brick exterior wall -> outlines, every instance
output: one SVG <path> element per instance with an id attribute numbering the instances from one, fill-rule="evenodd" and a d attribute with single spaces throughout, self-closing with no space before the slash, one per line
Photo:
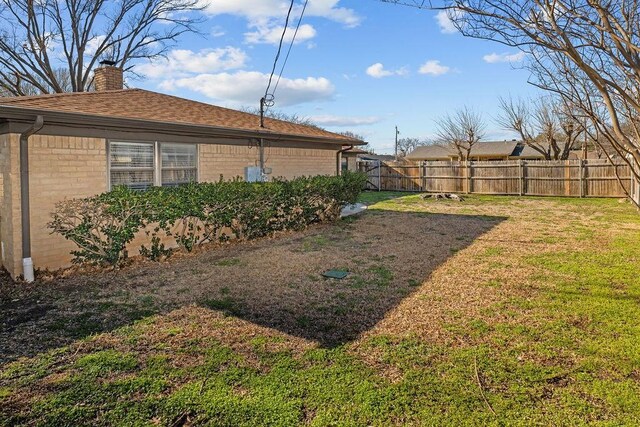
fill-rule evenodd
<path id="1" fill-rule="evenodd" d="M 5 134 L 0 136 L 0 174 L 2 177 L 2 196 L 0 208 L 0 242 L 2 266 L 12 273 L 21 265 L 20 254 L 20 201 L 19 164 L 18 151 L 19 139 L 18 135 L 13 135 Z"/>
<path id="2" fill-rule="evenodd" d="M 83 197 L 107 191 L 107 174 L 106 143 L 104 139 L 33 135 L 29 142 L 31 216 L 32 259 L 36 268 L 54 268 L 69 265 L 71 258 L 70 252 L 75 249 L 75 245 L 59 236 L 51 234 L 46 225 L 50 220 L 56 203 L 66 198 Z"/>
<path id="3" fill-rule="evenodd" d="M 290 179 L 301 176 L 322 175 L 334 175 L 336 171 L 336 151 L 331 150 L 272 147 L 265 147 L 265 166 L 272 169 L 271 178 L 283 178 Z M 199 179 L 203 182 L 214 182 L 219 180 L 222 174 L 225 180 L 244 176 L 244 167 L 249 166 L 259 166 L 259 153 L 258 148 L 245 145 L 241 146 L 223 145 L 199 145 Z"/>
<path id="4" fill-rule="evenodd" d="M 76 246 L 58 235 L 52 235 L 46 225 L 57 202 L 66 198 L 83 197 L 107 191 L 108 180 L 106 139 L 34 135 L 29 140 L 31 207 L 32 257 L 36 269 L 48 269 L 53 270 L 69 266 L 72 258 L 70 253 Z M 0 209 L 0 235 L 4 248 L 4 257 L 2 264 L 14 278 L 22 274 L 19 162 L 19 136 L 15 134 L 0 136 L 0 172 L 2 205 Z M 266 166 L 273 169 L 272 177 L 291 178 L 306 175 L 335 175 L 336 150 L 265 147 Z M 199 149 L 199 180 L 213 182 L 220 178 L 229 179 L 244 175 L 244 167 L 258 164 L 258 149 L 249 146 L 200 144 Z M 131 245 L 130 255 L 135 255 L 144 240 L 137 238 Z"/>

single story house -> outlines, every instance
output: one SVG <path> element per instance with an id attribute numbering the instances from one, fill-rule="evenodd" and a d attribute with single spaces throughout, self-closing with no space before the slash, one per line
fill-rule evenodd
<path id="1" fill-rule="evenodd" d="M 394 155 L 388 155 L 374 154 L 355 147 L 353 149 L 348 149 L 342 153 L 342 170 L 357 171 L 358 169 L 358 162 L 364 161 L 385 163 L 394 162 L 396 159 Z M 399 161 L 403 161 L 401 157 Z"/>
<path id="2" fill-rule="evenodd" d="M 1 265 L 15 278 L 23 274 L 26 280 L 31 280 L 32 268 L 57 269 L 69 265 L 74 245 L 58 235 L 52 235 L 46 226 L 56 203 L 66 198 L 84 197 L 107 191 L 117 184 L 142 189 L 154 185 L 173 185 L 193 181 L 206 182 L 245 176 L 245 167 L 260 167 L 260 171 L 275 177 L 291 178 L 304 175 L 340 174 L 342 146 L 351 147 L 363 142 L 317 128 L 267 118 L 261 128 L 259 116 L 141 89 L 123 89 L 122 70 L 104 62 L 95 72 L 95 91 L 0 99 L 0 233 Z"/>
<path id="3" fill-rule="evenodd" d="M 342 154 L 341 167 L 342 171 L 357 171 L 357 163 L 362 155 L 368 154 L 368 152 L 356 147 L 350 148 L 346 145 Z"/>
<path id="4" fill-rule="evenodd" d="M 535 149 L 521 141 L 502 141 L 478 142 L 472 147 L 469 160 L 476 161 L 523 160 L 545 160 L 545 156 Z M 437 145 L 420 146 L 406 156 L 405 159 L 413 162 L 426 161 L 459 161 L 459 155 L 457 151 L 453 146 Z M 595 150 L 591 149 L 586 152 L 586 156 L 582 149 L 572 149 L 569 153 L 568 160 L 591 159 L 597 159 L 602 158 Z"/>
<path id="5" fill-rule="evenodd" d="M 513 140 L 511 141 L 495 141 L 479 142 L 473 145 L 469 155 L 469 160 L 476 161 L 488 161 L 518 159 L 544 159 L 543 155 L 530 147 L 521 142 Z M 458 152 L 454 147 L 439 145 L 429 145 L 418 147 L 406 156 L 406 159 L 412 161 L 455 161 L 459 160 L 459 156 Z"/>

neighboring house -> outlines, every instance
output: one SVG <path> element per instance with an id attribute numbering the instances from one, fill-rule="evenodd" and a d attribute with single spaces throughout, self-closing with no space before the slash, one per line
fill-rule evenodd
<path id="1" fill-rule="evenodd" d="M 393 155 L 382 155 L 374 154 L 366 153 L 368 154 L 363 154 L 359 156 L 359 159 L 365 161 L 376 161 L 387 162 L 391 162 L 395 161 L 395 156 Z"/>
<path id="2" fill-rule="evenodd" d="M 38 268 L 55 269 L 69 265 L 74 245 L 58 235 L 51 235 L 46 225 L 57 202 L 67 198 L 84 197 L 107 191 L 116 185 L 144 188 L 154 185 L 173 185 L 193 181 L 215 181 L 244 176 L 246 167 L 260 165 L 260 141 L 262 141 L 265 169 L 270 169 L 273 177 L 293 178 L 300 175 L 339 174 L 342 145 L 359 145 L 361 141 L 312 127 L 267 118 L 263 129 L 255 115 L 180 98 L 138 89 L 122 90 L 122 70 L 106 65 L 95 71 L 96 92 L 57 94 L 30 97 L 0 98 L 0 230 L 2 264 L 14 278 L 23 273 L 23 264 L 29 269 L 29 260 Z M 20 163 L 27 174 L 21 184 Z"/>
<path id="3" fill-rule="evenodd" d="M 381 155 L 373 154 L 361 149 L 355 147 L 342 152 L 342 170 L 357 171 L 358 169 L 358 162 L 365 161 L 378 161 L 383 163 L 394 162 L 396 157 L 393 155 Z"/>
<path id="4" fill-rule="evenodd" d="M 517 141 L 494 141 L 490 142 L 478 142 L 472 146 L 469 156 L 469 160 L 476 161 L 508 160 L 511 159 L 542 159 L 544 156 L 531 148 Z M 459 160 L 459 153 L 454 147 L 438 145 L 419 146 L 405 157 L 411 161 L 435 161 L 442 160 L 455 161 Z"/>
<path id="5" fill-rule="evenodd" d="M 520 141 L 495 141 L 493 142 L 478 142 L 472 147 L 469 160 L 474 161 L 519 160 L 545 160 L 545 156 L 541 153 L 530 146 Z M 414 162 L 421 161 L 459 161 L 459 155 L 456 149 L 452 147 L 439 145 L 419 146 L 405 158 Z M 585 152 L 580 149 L 570 150 L 568 160 L 574 160 L 585 159 Z M 586 152 L 586 159 L 600 159 L 607 157 L 594 150 L 590 150 Z"/>
<path id="6" fill-rule="evenodd" d="M 357 171 L 357 163 L 362 155 L 367 155 L 368 153 L 367 151 L 360 149 L 356 147 L 350 148 L 348 146 L 343 148 L 347 151 L 343 151 L 342 156 L 341 167 L 342 171 Z"/>

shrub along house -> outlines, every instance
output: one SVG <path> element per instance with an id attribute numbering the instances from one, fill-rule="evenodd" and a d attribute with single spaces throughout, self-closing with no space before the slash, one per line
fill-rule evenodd
<path id="1" fill-rule="evenodd" d="M 256 169 L 274 177 L 291 178 L 299 176 L 340 174 L 342 148 L 363 142 L 317 128 L 266 118 L 263 128 L 255 115 L 140 89 L 123 89 L 122 70 L 104 63 L 95 73 L 95 92 L 57 94 L 28 97 L 0 98 L 0 233 L 2 266 L 15 278 L 23 273 L 28 281 L 32 276 L 31 265 L 44 269 L 57 269 L 68 265 L 74 245 L 46 228 L 56 202 L 69 198 L 84 197 L 107 191 L 118 184 L 140 189 L 152 186 L 170 186 L 193 181 L 208 182 L 245 176 L 247 166 L 255 174 Z"/>

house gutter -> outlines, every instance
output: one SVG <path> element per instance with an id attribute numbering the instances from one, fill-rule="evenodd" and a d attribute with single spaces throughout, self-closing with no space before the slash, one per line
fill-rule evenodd
<path id="1" fill-rule="evenodd" d="M 21 211 L 22 249 L 22 255 L 23 277 L 26 282 L 30 283 L 34 281 L 34 270 L 31 255 L 30 208 L 29 169 L 28 146 L 29 137 L 41 130 L 44 124 L 44 120 L 42 115 L 38 115 L 32 125 L 26 130 L 20 134 L 20 147 L 19 151 L 20 173 Z"/>
<path id="2" fill-rule="evenodd" d="M 349 145 L 348 147 L 340 150 L 336 153 L 336 176 L 340 176 L 342 174 L 341 171 L 341 154 L 345 153 L 353 149 L 355 145 Z"/>
<path id="3" fill-rule="evenodd" d="M 81 113 L 57 111 L 0 105 L 0 121 L 23 123 L 30 123 L 34 115 L 47 115 L 47 126 L 63 126 L 67 128 L 86 129 L 113 129 L 121 131 L 146 131 L 171 135 L 181 135 L 208 138 L 248 139 L 252 138 L 265 140 L 344 145 L 346 144 L 359 145 L 357 141 L 326 136 L 314 136 L 273 131 L 266 128 L 251 129 L 172 122 L 167 122 L 130 118 L 115 117 Z"/>

